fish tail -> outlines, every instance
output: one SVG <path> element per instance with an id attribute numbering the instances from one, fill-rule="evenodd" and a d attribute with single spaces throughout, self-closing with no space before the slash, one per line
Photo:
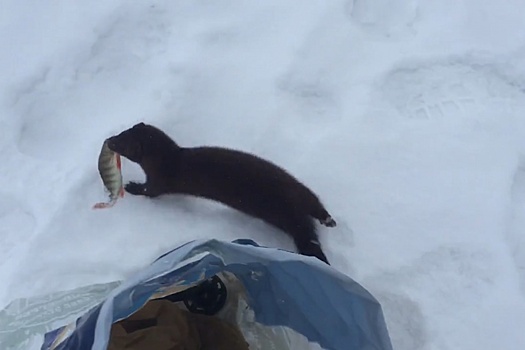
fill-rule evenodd
<path id="1" fill-rule="evenodd" d="M 96 203 L 93 207 L 93 209 L 100 209 L 112 207 L 115 203 L 114 201 L 109 201 L 111 202 L 104 202 Z"/>

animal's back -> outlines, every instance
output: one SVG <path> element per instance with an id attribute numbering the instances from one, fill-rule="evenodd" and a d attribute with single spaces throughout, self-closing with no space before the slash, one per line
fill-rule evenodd
<path id="1" fill-rule="evenodd" d="M 247 214 L 259 218 L 289 234 L 302 254 L 315 256 L 327 263 L 329 263 L 320 246 L 312 216 L 329 216 L 315 194 L 283 169 L 269 162 L 250 154 L 228 149 L 208 147 L 182 149 L 174 171 L 175 177 L 173 192 L 184 193 L 199 196 L 221 202 Z"/>
<path id="2" fill-rule="evenodd" d="M 179 159 L 173 171 L 177 179 L 174 184 L 176 192 L 192 194 L 217 200 L 236 208 L 252 214 L 261 214 L 256 212 L 262 210 L 279 210 L 288 212 L 292 210 L 304 211 L 307 204 L 317 197 L 305 186 L 284 170 L 270 162 L 253 155 L 238 151 L 215 147 L 182 148 Z"/>

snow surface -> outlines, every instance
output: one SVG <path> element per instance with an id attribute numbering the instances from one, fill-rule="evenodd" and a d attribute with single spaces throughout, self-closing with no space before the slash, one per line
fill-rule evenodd
<path id="1" fill-rule="evenodd" d="M 154 200 L 127 195 L 111 209 L 92 211 L 92 204 L 107 198 L 95 166 L 102 141 L 141 120 L 163 129 L 182 145 L 221 145 L 253 152 L 286 168 L 317 192 L 340 225 L 335 229 L 319 228 L 321 240 L 332 266 L 352 276 L 382 302 L 395 349 L 525 349 L 525 43 L 524 0 L 363 0 L 345 1 L 297 0 L 252 2 L 236 0 L 51 2 L 3 0 L 0 15 L 0 157 L 0 308 L 15 299 L 126 278 L 168 250 L 195 238 L 214 237 L 227 240 L 248 236 L 263 245 L 294 249 L 291 240 L 263 223 L 206 200 L 168 196 Z M 123 171 L 125 181 L 143 179 L 140 167 L 124 160 Z"/>

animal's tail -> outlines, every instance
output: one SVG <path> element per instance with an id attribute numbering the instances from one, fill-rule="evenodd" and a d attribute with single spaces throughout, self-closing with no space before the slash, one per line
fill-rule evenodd
<path id="1" fill-rule="evenodd" d="M 282 230 L 292 237 L 298 252 L 303 255 L 316 257 L 325 263 L 329 264 L 328 260 L 321 247 L 316 230 L 316 226 L 313 217 L 305 207 L 291 207 L 286 207 L 281 211 L 273 212 L 274 215 L 270 215 L 265 218 L 267 222 Z M 330 225 L 330 220 L 333 221 L 333 226 L 335 226 L 335 222 L 325 210 L 323 219 L 327 219 L 326 223 Z M 303 202 L 301 203 L 308 204 L 308 202 Z"/>
<path id="2" fill-rule="evenodd" d="M 330 265 L 328 260 L 321 247 L 320 243 L 316 238 L 311 240 L 307 241 L 296 242 L 297 247 L 300 254 L 307 256 L 311 256 L 315 257 L 329 265 Z"/>
<path id="3" fill-rule="evenodd" d="M 326 256 L 323 251 L 317 235 L 314 223 L 311 217 L 305 216 L 297 220 L 295 227 L 291 231 L 292 236 L 295 244 L 299 253 L 303 255 L 315 257 L 329 265 L 330 265 Z"/>

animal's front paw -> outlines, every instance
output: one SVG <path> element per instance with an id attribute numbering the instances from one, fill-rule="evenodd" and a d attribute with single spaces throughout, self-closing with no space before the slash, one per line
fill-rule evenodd
<path id="1" fill-rule="evenodd" d="M 125 187 L 126 191 L 134 195 L 144 195 L 146 192 L 146 188 L 145 184 L 142 184 L 134 182 L 130 182 L 125 185 Z"/>

